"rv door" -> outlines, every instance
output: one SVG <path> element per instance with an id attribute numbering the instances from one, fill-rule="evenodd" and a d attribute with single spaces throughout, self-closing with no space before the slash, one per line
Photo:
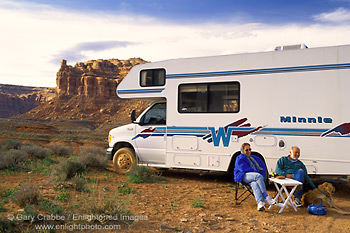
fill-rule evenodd
<path id="1" fill-rule="evenodd" d="M 138 152 L 143 163 L 165 164 L 166 152 L 166 103 L 156 103 L 141 117 L 140 121 L 136 126 L 136 135 L 134 139 L 135 140 L 136 148 Z"/>

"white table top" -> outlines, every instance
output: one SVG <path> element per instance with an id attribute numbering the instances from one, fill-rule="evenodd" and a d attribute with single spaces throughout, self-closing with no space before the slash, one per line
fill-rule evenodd
<path id="1" fill-rule="evenodd" d="M 302 185 L 303 183 L 296 180 L 287 178 L 283 179 L 273 178 L 269 178 L 270 181 L 277 183 L 281 185 L 287 185 L 285 186 L 292 185 Z"/>

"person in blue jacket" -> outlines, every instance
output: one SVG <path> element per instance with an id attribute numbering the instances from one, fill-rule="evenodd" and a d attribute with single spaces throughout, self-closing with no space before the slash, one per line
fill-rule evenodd
<path id="1" fill-rule="evenodd" d="M 234 172 L 234 178 L 235 182 L 242 182 L 247 184 L 252 187 L 255 199 L 258 205 L 257 208 L 260 211 L 266 210 L 265 209 L 264 199 L 269 206 L 275 203 L 273 199 L 267 194 L 266 189 L 265 183 L 264 181 L 267 174 L 265 165 L 260 158 L 254 155 L 251 155 L 251 147 L 249 143 L 243 143 L 241 150 L 242 154 L 241 154 L 236 158 Z"/>

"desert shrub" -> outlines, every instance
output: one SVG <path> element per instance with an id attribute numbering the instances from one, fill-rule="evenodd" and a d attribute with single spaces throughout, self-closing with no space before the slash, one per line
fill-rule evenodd
<path id="1" fill-rule="evenodd" d="M 125 207 L 130 201 L 130 199 L 122 199 L 118 192 L 111 196 L 105 193 L 100 194 L 95 188 L 89 195 L 82 195 L 80 202 L 81 210 L 84 214 L 97 215 L 109 215 L 114 216 L 127 215 L 131 212 Z"/>
<path id="2" fill-rule="evenodd" d="M 29 219 L 33 222 L 38 215 L 38 213 L 35 208 L 32 204 L 26 204 L 23 209 L 24 209 L 25 220 L 26 219 L 30 220 Z"/>
<path id="3" fill-rule="evenodd" d="M 54 155 L 65 157 L 69 157 L 73 152 L 73 151 L 72 147 L 68 146 L 61 145 L 55 144 L 57 145 L 49 145 L 48 147 L 52 152 L 53 156 Z"/>
<path id="4" fill-rule="evenodd" d="M 73 178 L 74 176 L 78 174 L 79 175 L 86 171 L 86 166 L 78 162 L 67 160 L 66 161 L 59 163 L 57 167 L 56 166 L 55 175 L 60 179 L 65 180 Z"/>
<path id="5" fill-rule="evenodd" d="M 24 163 L 28 156 L 28 155 L 25 151 L 13 149 L 9 149 L 11 150 L 4 152 L 0 152 L 0 169 L 7 169 L 14 168 L 18 166 L 22 163 Z"/>
<path id="6" fill-rule="evenodd" d="M 65 188 L 62 188 L 58 194 L 57 193 L 56 200 L 63 202 L 68 202 L 69 194 Z"/>
<path id="7" fill-rule="evenodd" d="M 12 221 L 11 221 L 6 218 L 4 218 L 0 217 L 0 232 L 5 233 L 9 232 L 13 232 L 12 223 Z"/>
<path id="8" fill-rule="evenodd" d="M 85 147 L 87 148 L 82 148 L 79 153 L 79 157 L 78 161 L 86 166 L 86 167 L 91 168 L 105 169 L 107 165 L 108 162 L 106 158 L 105 157 L 105 151 L 99 148 L 95 147 Z"/>
<path id="9" fill-rule="evenodd" d="M 165 178 L 161 176 L 162 175 L 158 173 L 154 173 L 151 168 L 144 166 L 135 166 L 127 173 L 126 174 L 126 178 L 129 182 L 134 183 L 155 183 L 163 181 L 165 181 Z"/>
<path id="10" fill-rule="evenodd" d="M 52 215 L 56 215 L 62 213 L 63 211 L 63 207 L 59 205 L 53 203 L 49 200 L 47 199 L 43 199 L 41 202 L 39 209 L 40 208 L 42 210 L 50 212 Z"/>
<path id="11" fill-rule="evenodd" d="M 14 202 L 21 207 L 23 207 L 27 205 L 28 204 L 35 204 L 39 203 L 41 198 L 40 195 L 39 189 L 37 187 L 30 183 L 22 183 L 19 188 L 16 192 L 13 198 Z"/>
<path id="12" fill-rule="evenodd" d="M 77 174 L 71 179 L 71 180 L 74 187 L 77 191 L 83 191 L 84 189 L 84 187 L 87 182 L 87 180 L 83 177 Z"/>
<path id="13" fill-rule="evenodd" d="M 24 145 L 23 147 L 22 145 L 22 150 L 26 151 L 30 157 L 34 158 L 43 159 L 47 158 L 51 153 L 47 148 L 43 148 L 37 145 Z"/>
<path id="14" fill-rule="evenodd" d="M 7 211 L 6 210 L 4 207 L 4 203 L 6 203 L 6 201 L 4 200 L 0 200 L 0 213 L 3 212 Z"/>
<path id="15" fill-rule="evenodd" d="M 7 140 L 5 141 L 6 145 L 6 148 L 9 149 L 20 149 L 22 144 L 22 142 L 18 140 Z"/>

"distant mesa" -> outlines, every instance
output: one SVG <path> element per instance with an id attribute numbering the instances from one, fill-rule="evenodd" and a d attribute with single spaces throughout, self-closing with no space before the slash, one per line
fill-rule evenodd
<path id="1" fill-rule="evenodd" d="M 29 111 L 38 106 L 42 103 L 52 100 L 56 96 L 55 92 L 55 88 L 33 87 L 0 84 L 0 117 L 3 118 L 10 117 L 18 114 L 22 114 Z"/>

